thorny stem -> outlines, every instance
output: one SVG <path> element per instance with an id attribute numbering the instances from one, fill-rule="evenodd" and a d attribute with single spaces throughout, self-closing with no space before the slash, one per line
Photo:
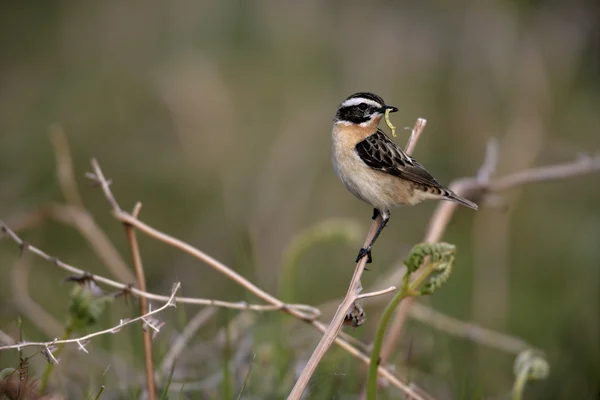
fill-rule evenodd
<path id="1" fill-rule="evenodd" d="M 54 370 L 55 364 L 51 362 L 47 363 L 42 376 L 40 380 L 40 393 L 44 392 L 48 384 L 51 373 Z M 65 331 L 60 340 L 67 340 L 70 336 L 73 331 L 71 324 L 68 324 L 65 329 Z M 53 351 L 54 357 L 58 359 L 63 350 L 65 346 L 65 342 L 59 344 L 57 350 Z"/>
<path id="2" fill-rule="evenodd" d="M 142 330 L 144 352 L 145 368 L 148 397 L 149 400 L 156 400 L 156 385 L 154 377 L 152 339 L 150 329 Z M 138 243 L 134 228 L 129 224 L 124 224 L 132 255 L 132 260 L 135 270 L 139 289 L 146 292 L 146 281 Z M 144 297 L 139 297 L 139 305 L 140 315 L 146 314 L 148 310 L 147 305 L 147 299 Z M 137 203 L 132 214 L 136 219 L 141 208 L 141 203 Z"/>

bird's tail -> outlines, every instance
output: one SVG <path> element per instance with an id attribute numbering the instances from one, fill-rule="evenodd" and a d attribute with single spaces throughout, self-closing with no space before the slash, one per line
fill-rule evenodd
<path id="1" fill-rule="evenodd" d="M 444 195 L 445 199 L 452 201 L 453 201 L 462 205 L 470 208 L 476 210 L 478 209 L 478 205 L 462 197 L 447 189 L 447 190 L 444 191 Z"/>

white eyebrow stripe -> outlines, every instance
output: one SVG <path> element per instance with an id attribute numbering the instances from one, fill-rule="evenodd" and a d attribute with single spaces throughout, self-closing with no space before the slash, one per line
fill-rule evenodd
<path id="1" fill-rule="evenodd" d="M 384 106 L 375 101 L 368 99 L 359 97 L 357 98 L 353 98 L 345 100 L 340 106 L 340 108 L 344 107 L 355 106 L 364 103 L 371 105 L 378 108 Z"/>

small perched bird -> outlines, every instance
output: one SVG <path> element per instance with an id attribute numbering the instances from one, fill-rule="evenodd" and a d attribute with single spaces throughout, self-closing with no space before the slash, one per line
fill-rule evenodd
<path id="1" fill-rule="evenodd" d="M 362 92 L 351 95 L 340 104 L 335 115 L 332 133 L 332 162 L 337 175 L 349 191 L 362 200 L 374 206 L 373 220 L 381 213 L 382 221 L 369 245 L 359 251 L 356 263 L 367 254 L 367 262 L 372 262 L 371 249 L 377 238 L 387 223 L 391 214 L 390 209 L 404 205 L 414 205 L 426 199 L 439 199 L 453 201 L 476 210 L 478 205 L 456 194 L 438 182 L 425 168 L 396 145 L 378 126 L 386 111 L 397 112 L 397 107 L 386 105 L 381 97 L 372 93 Z"/>

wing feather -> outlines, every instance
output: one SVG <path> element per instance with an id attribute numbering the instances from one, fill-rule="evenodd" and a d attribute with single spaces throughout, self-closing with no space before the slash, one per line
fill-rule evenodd
<path id="1" fill-rule="evenodd" d="M 442 185 L 420 164 L 409 156 L 390 139 L 379 128 L 376 132 L 357 144 L 355 148 L 359 156 L 369 167 L 427 187 L 442 189 L 447 189 Z"/>

